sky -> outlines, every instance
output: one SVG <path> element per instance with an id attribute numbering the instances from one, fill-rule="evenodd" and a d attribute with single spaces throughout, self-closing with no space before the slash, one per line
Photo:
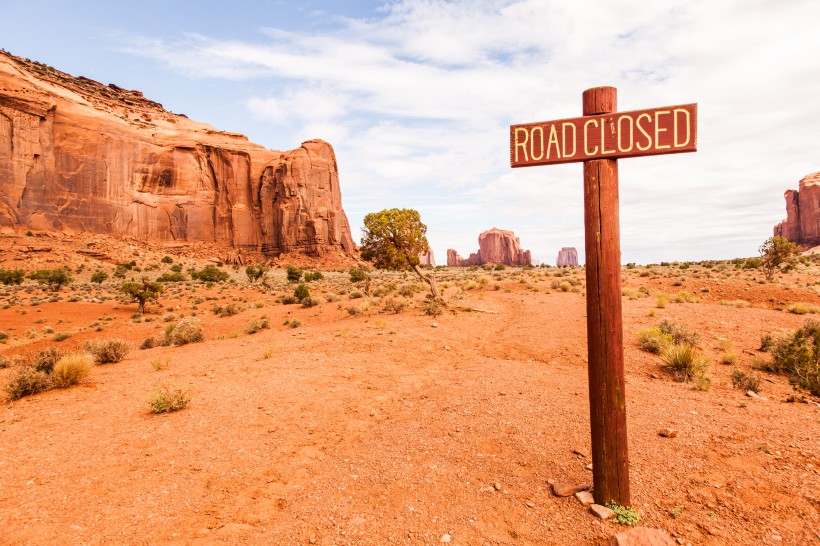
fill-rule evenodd
<path id="1" fill-rule="evenodd" d="M 344 207 L 358 241 L 364 215 L 387 208 L 411 208 L 419 210 L 438 264 L 445 264 L 448 247 L 465 256 L 478 249 L 478 234 L 493 227 L 512 230 L 537 261 L 553 265 L 560 247 L 575 246 L 584 261 L 583 179 L 581 163 L 513 169 L 509 167 L 509 125 L 580 116 L 582 91 L 605 84 L 617 88 L 619 111 L 698 102 L 698 152 L 619 160 L 622 262 L 655 263 L 662 261 L 718 259 L 752 256 L 786 213 L 783 192 L 820 167 L 820 3 L 815 0 L 635 0 L 613 1 L 557 0 L 241 1 L 232 2 L 143 0 L 137 3 L 0 0 L 0 48 L 53 66 L 68 73 L 139 90 L 168 109 L 225 130 L 239 132 L 270 149 L 289 150 L 314 137 L 329 141 L 336 151 Z"/>

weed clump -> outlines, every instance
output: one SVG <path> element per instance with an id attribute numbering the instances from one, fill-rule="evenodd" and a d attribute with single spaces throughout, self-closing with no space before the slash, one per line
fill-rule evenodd
<path id="1" fill-rule="evenodd" d="M 745 391 L 752 391 L 756 393 L 760 393 L 761 381 L 759 376 L 752 372 L 744 372 L 738 369 L 733 369 L 731 376 L 731 380 L 734 387 L 738 388 Z"/>
<path id="2" fill-rule="evenodd" d="M 641 520 L 641 516 L 637 510 L 626 506 L 618 505 L 614 500 L 609 502 L 606 506 L 614 512 L 615 516 L 612 521 L 621 525 L 634 526 L 638 524 Z"/>
<path id="3" fill-rule="evenodd" d="M 768 366 L 770 371 L 787 374 L 791 376 L 792 383 L 798 387 L 809 391 L 816 396 L 820 396 L 820 321 L 809 319 L 805 324 L 790 335 L 776 342 L 771 349 L 772 363 Z"/>
<path id="4" fill-rule="evenodd" d="M 28 365 L 24 365 L 16 368 L 9 379 L 9 383 L 4 387 L 10 401 L 14 401 L 24 397 L 30 395 L 50 389 L 52 384 L 50 375 L 42 371 L 38 371 L 34 366 Z"/>
<path id="5" fill-rule="evenodd" d="M 85 354 L 79 353 L 71 353 L 60 358 L 54 366 L 51 375 L 52 386 L 55 388 L 66 388 L 71 386 L 77 384 L 88 376 L 92 368 L 92 364 L 90 360 Z"/>
<path id="6" fill-rule="evenodd" d="M 189 343 L 200 342 L 204 341 L 204 334 L 199 320 L 192 317 L 185 317 L 178 322 L 167 327 L 164 332 L 169 344 L 177 346 L 184 345 Z"/>
<path id="7" fill-rule="evenodd" d="M 87 341 L 84 345 L 85 350 L 92 354 L 97 364 L 107 364 L 119 362 L 124 358 L 131 349 L 131 344 L 122 339 L 116 338 L 111 339 Z"/>
<path id="8" fill-rule="evenodd" d="M 666 346 L 672 343 L 672 336 L 663 332 L 657 327 L 645 329 L 638 334 L 640 348 L 644 351 L 655 354 L 660 354 Z"/>
<path id="9" fill-rule="evenodd" d="M 180 410 L 186 407 L 190 401 L 190 395 L 188 391 L 180 388 L 173 389 L 167 386 L 161 386 L 151 396 L 149 403 L 151 410 L 155 414 L 172 412 Z"/>
<path id="10" fill-rule="evenodd" d="M 662 351 L 662 360 L 671 370 L 676 380 L 683 382 L 692 380 L 706 376 L 708 368 L 708 363 L 698 349 L 693 345 L 689 343 L 677 343 L 669 346 Z"/>
<path id="11" fill-rule="evenodd" d="M 246 334 L 254 334 L 260 331 L 260 330 L 269 328 L 269 322 L 267 317 L 268 316 L 264 315 L 260 317 L 252 320 L 246 325 L 244 330 Z"/>

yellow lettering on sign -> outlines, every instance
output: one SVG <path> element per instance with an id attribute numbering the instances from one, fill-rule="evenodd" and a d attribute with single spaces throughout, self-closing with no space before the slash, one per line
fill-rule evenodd
<path id="1" fill-rule="evenodd" d="M 650 115 L 645 113 L 639 115 L 636 121 L 636 125 L 639 131 L 646 137 L 647 143 L 645 146 L 641 146 L 641 144 L 636 142 L 635 147 L 641 151 L 645 151 L 652 147 L 652 138 L 650 134 L 645 130 L 641 124 L 642 119 L 645 117 L 651 123 L 652 119 Z"/>
<path id="2" fill-rule="evenodd" d="M 616 149 L 607 150 L 605 146 L 606 139 L 606 135 L 605 128 L 607 124 L 607 118 L 602 118 L 600 126 L 601 132 L 600 130 L 601 136 L 601 154 L 611 154 L 615 153 Z M 610 124 L 610 131 L 614 130 L 611 124 L 611 118 L 609 118 Z"/>
<path id="3" fill-rule="evenodd" d="M 576 128 L 574 123 L 568 122 L 562 122 L 562 141 L 563 157 L 569 157 L 574 156 L 576 152 Z M 567 131 L 568 127 L 572 129 L 572 138 L 571 140 L 573 148 L 571 153 L 567 151 Z"/>
<path id="4" fill-rule="evenodd" d="M 623 153 L 631 151 L 633 147 L 634 137 L 634 122 L 631 116 L 623 115 L 617 119 L 617 134 L 618 138 L 617 140 L 618 150 Z M 628 123 L 629 133 L 628 147 L 624 147 L 622 143 L 622 137 L 626 132 L 623 128 L 622 121 L 627 119 Z"/>
<path id="5" fill-rule="evenodd" d="M 588 126 L 593 123 L 597 128 L 598 124 L 598 121 L 594 119 L 589 119 L 584 124 L 584 150 L 586 155 L 589 156 L 595 155 L 598 151 L 598 147 L 597 144 L 591 152 L 588 145 L 589 140 L 588 135 Z"/>
<path id="6" fill-rule="evenodd" d="M 560 159 L 562 157 L 558 139 L 556 125 L 552 124 L 550 129 L 550 133 L 548 142 L 547 147 L 547 158 L 550 159 L 550 151 L 554 144 L 556 151 L 556 157 Z"/>
<path id="7" fill-rule="evenodd" d="M 688 110 L 684 109 L 674 109 L 673 112 L 674 125 L 673 123 L 674 137 L 674 148 L 683 147 L 689 144 L 691 137 L 690 114 Z M 678 140 L 678 114 L 680 113 L 684 114 L 686 119 L 684 123 L 686 131 L 686 140 L 681 143 Z"/>
<path id="8" fill-rule="evenodd" d="M 660 115 L 671 114 L 671 111 L 665 110 L 655 111 L 655 147 L 658 149 L 666 149 L 672 147 L 669 145 L 660 145 L 660 134 L 667 131 L 669 129 L 665 128 L 661 129 L 660 124 Z"/>
<path id="9" fill-rule="evenodd" d="M 544 156 L 544 134 L 543 127 L 537 126 L 532 128 L 529 136 L 530 138 L 530 156 L 532 160 L 541 160 Z M 540 155 L 536 156 L 535 148 L 536 140 L 536 131 L 540 132 Z"/>
<path id="10" fill-rule="evenodd" d="M 514 151 L 515 161 L 518 162 L 519 160 L 519 147 L 522 149 L 524 157 L 524 162 L 529 160 L 527 153 L 526 146 L 529 138 L 529 133 L 526 128 L 518 127 L 514 131 Z M 522 141 L 519 140 L 519 136 L 522 132 L 524 136 L 524 140 Z"/>

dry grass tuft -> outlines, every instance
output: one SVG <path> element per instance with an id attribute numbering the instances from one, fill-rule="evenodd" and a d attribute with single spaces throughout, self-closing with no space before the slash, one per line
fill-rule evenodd
<path id="1" fill-rule="evenodd" d="M 53 388 L 66 388 L 77 384 L 88 376 L 92 367 L 92 363 L 88 356 L 82 353 L 71 353 L 64 356 L 55 364 L 51 375 Z"/>

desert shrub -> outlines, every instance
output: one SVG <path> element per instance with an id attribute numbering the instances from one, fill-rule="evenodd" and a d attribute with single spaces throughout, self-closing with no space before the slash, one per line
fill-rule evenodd
<path id="1" fill-rule="evenodd" d="M 302 298 L 301 304 L 302 302 L 303 307 L 309 308 L 320 304 L 323 301 L 319 298 L 315 297 L 307 297 L 303 299 Z"/>
<path id="2" fill-rule="evenodd" d="M 443 304 L 442 304 L 434 299 L 428 299 L 423 303 L 422 308 L 425 315 L 436 317 L 443 313 Z"/>
<path id="3" fill-rule="evenodd" d="M 677 380 L 682 382 L 705 376 L 708 369 L 708 363 L 703 356 L 695 346 L 689 343 L 679 343 L 668 346 L 662 351 L 662 360 L 671 370 L 674 376 Z"/>
<path id="4" fill-rule="evenodd" d="M 195 280 L 199 280 L 200 282 L 213 283 L 227 281 L 230 277 L 229 273 L 220 269 L 213 265 L 208 265 L 199 271 L 193 270 L 191 273 L 191 277 Z"/>
<path id="5" fill-rule="evenodd" d="M 772 371 L 789 374 L 793 383 L 798 387 L 810 391 L 813 395 L 820 396 L 820 322 L 810 319 L 805 322 L 804 326 L 775 343 L 771 350 L 773 360 L 771 366 Z"/>
<path id="6" fill-rule="evenodd" d="M 254 334 L 263 329 L 269 328 L 269 324 L 268 317 L 264 315 L 260 317 L 252 320 L 245 325 L 244 332 L 247 334 Z"/>
<path id="7" fill-rule="evenodd" d="M 304 281 L 307 282 L 322 280 L 324 277 L 323 273 L 319 271 L 315 271 L 313 272 L 308 272 L 304 273 Z"/>
<path id="8" fill-rule="evenodd" d="M 763 260 L 761 258 L 754 257 L 746 259 L 743 265 L 743 269 L 755 269 L 759 267 L 763 264 Z"/>
<path id="9" fill-rule="evenodd" d="M 820 313 L 820 307 L 811 304 L 803 303 L 794 303 L 785 308 L 786 311 L 795 314 L 802 315 L 812 313 L 810 314 L 815 314 Z"/>
<path id="10" fill-rule="evenodd" d="M 761 337 L 761 345 L 758 350 L 762 352 L 767 352 L 775 345 L 776 341 L 774 337 L 770 334 L 763 334 Z"/>
<path id="11" fill-rule="evenodd" d="M 296 267 L 289 264 L 286 268 L 286 276 L 288 281 L 293 283 L 298 282 L 302 277 L 303 272 L 302 269 Z"/>
<path id="12" fill-rule="evenodd" d="M 497 271 L 501 271 L 505 270 L 505 265 L 503 264 L 498 264 L 495 266 L 495 270 Z"/>
<path id="13" fill-rule="evenodd" d="M 666 307 L 667 299 L 666 295 L 660 294 L 661 295 L 657 295 L 657 302 L 656 307 L 662 309 Z"/>
<path id="14" fill-rule="evenodd" d="M 156 278 L 156 281 L 161 283 L 178 282 L 183 282 L 188 280 L 186 276 L 179 272 L 166 272 Z"/>
<path id="15" fill-rule="evenodd" d="M 51 377 L 45 372 L 36 370 L 34 366 L 24 365 L 17 367 L 10 376 L 9 381 L 5 387 L 6 392 L 10 401 L 18 400 L 23 397 L 47 390 L 51 388 Z"/>
<path id="16" fill-rule="evenodd" d="M 91 283 L 96 283 L 98 284 L 103 282 L 108 279 L 109 275 L 104 271 L 100 270 L 96 270 L 92 275 L 90 279 Z"/>
<path id="17" fill-rule="evenodd" d="M 257 281 L 265 275 L 269 269 L 269 267 L 263 264 L 253 265 L 254 264 L 246 266 L 245 272 L 251 284 Z"/>
<path id="18" fill-rule="evenodd" d="M 183 265 L 181 263 L 177 263 L 177 264 L 172 265 L 170 269 L 171 271 L 177 273 L 181 273 L 183 269 Z"/>
<path id="19" fill-rule="evenodd" d="M 281 303 L 286 305 L 295 304 L 299 302 L 298 298 L 294 296 L 290 295 L 285 295 L 287 296 L 282 296 L 280 299 Z"/>
<path id="20" fill-rule="evenodd" d="M 169 264 L 173 263 L 173 259 L 169 256 L 165 255 L 161 260 L 162 263 Z"/>
<path id="21" fill-rule="evenodd" d="M 747 308 L 751 306 L 749 302 L 745 300 L 719 300 L 718 304 L 738 308 Z"/>
<path id="22" fill-rule="evenodd" d="M 18 270 L 0 269 L 0 282 L 5 285 L 19 285 L 23 282 L 25 274 L 23 270 Z"/>
<path id="23" fill-rule="evenodd" d="M 572 286 L 568 281 L 564 281 L 560 283 L 558 287 L 561 291 L 566 292 L 570 291 L 572 287 Z"/>
<path id="24" fill-rule="evenodd" d="M 154 392 L 150 398 L 149 403 L 151 411 L 156 414 L 174 412 L 182 409 L 186 407 L 190 401 L 190 395 L 188 391 L 180 388 L 173 388 L 166 386 L 161 386 Z"/>
<path id="25" fill-rule="evenodd" d="M 368 274 L 363 269 L 357 268 L 351 268 L 349 271 L 349 278 L 350 282 L 355 283 L 364 281 L 368 279 Z"/>
<path id="26" fill-rule="evenodd" d="M 382 312 L 392 312 L 397 314 L 402 312 L 406 306 L 406 302 L 392 298 L 387 298 L 384 303 L 382 310 Z"/>
<path id="27" fill-rule="evenodd" d="M 64 354 L 63 352 L 53 347 L 48 347 L 37 353 L 31 360 L 31 365 L 37 371 L 43 372 L 47 374 L 51 374 L 55 364 Z"/>
<path id="28" fill-rule="evenodd" d="M 93 355 L 97 364 L 105 364 L 121 362 L 131 349 L 131 344 L 122 339 L 116 338 L 101 340 L 92 340 L 85 342 L 84 349 Z"/>
<path id="29" fill-rule="evenodd" d="M 71 337 L 72 334 L 68 332 L 59 332 L 53 335 L 53 337 L 54 341 L 59 342 L 63 341 Z"/>
<path id="30" fill-rule="evenodd" d="M 308 288 L 305 284 L 299 284 L 294 291 L 294 296 L 300 302 L 306 298 L 310 296 Z"/>
<path id="31" fill-rule="evenodd" d="M 365 295 L 358 291 L 354 291 L 349 294 L 349 299 L 359 299 L 365 297 L 363 296 Z"/>
<path id="32" fill-rule="evenodd" d="M 761 382 L 760 377 L 756 374 L 752 372 L 745 372 L 738 369 L 733 369 L 731 376 L 732 385 L 744 391 L 752 391 L 756 393 L 760 393 Z"/>
<path id="33" fill-rule="evenodd" d="M 0 331 L 0 343 L 6 343 L 9 338 L 9 334 L 5 332 Z"/>
<path id="34" fill-rule="evenodd" d="M 641 330 L 638 335 L 639 343 L 641 350 L 655 354 L 660 354 L 666 346 L 672 343 L 673 339 L 671 335 L 663 332 L 657 327 Z"/>
<path id="35" fill-rule="evenodd" d="M 360 313 L 361 311 L 362 310 L 358 307 L 356 306 L 352 306 L 347 308 L 347 311 L 350 316 L 354 316 Z"/>
<path id="36" fill-rule="evenodd" d="M 119 290 L 127 298 L 138 303 L 138 310 L 139 314 L 144 314 L 146 303 L 150 301 L 157 302 L 160 294 L 165 290 L 158 282 L 150 282 L 145 276 L 139 281 L 135 281 L 131 280 L 123 282 Z"/>
<path id="37" fill-rule="evenodd" d="M 239 310 L 234 303 L 229 303 L 223 306 L 216 304 L 214 304 L 212 308 L 212 312 L 216 315 L 220 317 L 226 317 L 233 316 L 238 314 Z"/>
<path id="38" fill-rule="evenodd" d="M 50 270 L 40 270 L 33 272 L 28 275 L 28 278 L 33 280 L 42 285 L 48 285 L 52 290 L 57 291 L 63 286 L 70 283 L 72 279 L 71 273 L 69 269 L 64 267 Z"/>
<path id="39" fill-rule="evenodd" d="M 145 339 L 144 339 L 142 343 L 140 344 L 139 349 L 141 350 L 145 350 L 153 348 L 157 346 L 157 342 L 155 338 L 153 337 L 149 337 Z"/>
<path id="40" fill-rule="evenodd" d="M 690 331 L 683 327 L 665 319 L 658 324 L 658 329 L 664 334 L 671 336 L 673 344 L 687 344 L 695 346 L 698 344 L 699 337 L 697 333 Z"/>
<path id="41" fill-rule="evenodd" d="M 302 323 L 299 319 L 295 318 L 288 321 L 285 321 L 284 325 L 290 327 L 294 329 L 299 327 L 303 324 Z"/>
<path id="42" fill-rule="evenodd" d="M 699 300 L 699 298 L 692 294 L 686 291 L 681 291 L 674 295 L 672 301 L 675 303 L 697 303 Z"/>
<path id="43" fill-rule="evenodd" d="M 721 363 L 727 365 L 734 365 L 737 361 L 737 354 L 733 352 L 726 352 L 721 355 L 720 360 Z"/>
<path id="44" fill-rule="evenodd" d="M 168 326 L 165 330 L 165 336 L 169 343 L 176 346 L 184 345 L 189 343 L 200 342 L 204 341 L 204 334 L 199 320 L 193 317 L 185 317 L 176 323 Z"/>
<path id="45" fill-rule="evenodd" d="M 54 388 L 66 388 L 71 386 L 77 384 L 88 376 L 92 367 L 91 361 L 85 354 L 79 353 L 71 353 L 60 358 L 54 366 L 51 374 L 52 384 Z"/>

